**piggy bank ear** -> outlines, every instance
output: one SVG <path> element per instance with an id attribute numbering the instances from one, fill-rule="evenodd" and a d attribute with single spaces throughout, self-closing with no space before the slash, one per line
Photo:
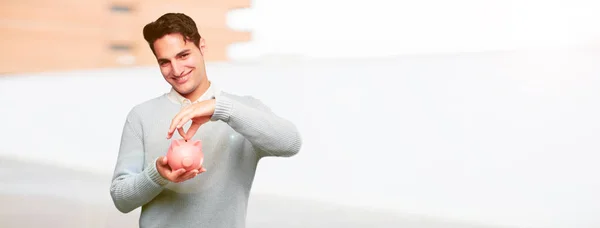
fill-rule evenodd
<path id="1" fill-rule="evenodd" d="M 199 141 L 195 141 L 193 144 L 193 146 L 199 147 L 200 145 L 201 147 L 201 142 Z"/>
<path id="2" fill-rule="evenodd" d="M 172 146 L 173 145 L 175 147 L 181 146 L 180 145 L 180 141 L 178 140 L 173 140 Z"/>

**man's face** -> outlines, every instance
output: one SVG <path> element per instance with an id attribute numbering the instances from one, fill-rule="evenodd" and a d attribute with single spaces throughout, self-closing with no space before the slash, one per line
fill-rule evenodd
<path id="1" fill-rule="evenodd" d="M 157 40 L 154 43 L 155 54 L 162 74 L 167 82 L 178 92 L 183 95 L 186 95 L 191 93 L 206 79 L 204 61 L 203 57 L 204 53 L 204 40 L 201 39 L 199 48 L 191 41 L 186 41 L 181 34 L 168 34 Z"/>

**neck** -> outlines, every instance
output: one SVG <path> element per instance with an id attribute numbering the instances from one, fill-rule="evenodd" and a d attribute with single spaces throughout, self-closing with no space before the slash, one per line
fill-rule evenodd
<path id="1" fill-rule="evenodd" d="M 208 89 L 211 83 L 211 82 L 206 79 L 193 91 L 194 92 L 184 95 L 183 96 L 193 102 L 200 98 Z"/>

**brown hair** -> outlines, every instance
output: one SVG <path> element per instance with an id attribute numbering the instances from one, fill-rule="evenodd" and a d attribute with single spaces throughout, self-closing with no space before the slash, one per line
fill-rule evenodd
<path id="1" fill-rule="evenodd" d="M 154 49 L 153 44 L 156 40 L 161 38 L 166 35 L 171 34 L 178 33 L 182 35 L 186 41 L 190 41 L 194 43 L 199 48 L 199 42 L 201 37 L 198 31 L 196 24 L 192 18 L 182 13 L 166 13 L 160 17 L 155 21 L 147 24 L 143 29 L 143 34 L 144 38 L 148 43 L 153 53 L 154 53 Z"/>

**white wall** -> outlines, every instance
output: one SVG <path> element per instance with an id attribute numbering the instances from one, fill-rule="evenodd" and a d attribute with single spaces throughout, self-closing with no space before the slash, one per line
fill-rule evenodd
<path id="1" fill-rule="evenodd" d="M 475 52 L 495 50 L 534 49 L 563 46 L 600 46 L 600 2 L 595 0 L 428 0 L 413 1 L 391 0 L 354 1 L 332 0 L 253 0 L 251 9 L 232 12 L 228 18 L 230 27 L 253 31 L 253 42 L 236 45 L 230 49 L 230 56 L 235 59 L 242 59 L 273 54 L 292 54 L 312 57 L 329 58 L 368 57 L 398 55 L 412 53 L 436 53 Z"/>
<path id="2" fill-rule="evenodd" d="M 285 61 L 209 65 L 209 77 L 227 90 L 240 94 L 252 94 L 271 106 L 276 112 L 293 120 L 302 131 L 305 144 L 300 154 L 292 159 L 268 159 L 261 162 L 253 191 L 364 206 L 373 206 L 399 212 L 457 219 L 488 224 L 535 228 L 600 227 L 600 185 L 598 159 L 600 128 L 598 100 L 600 96 L 600 50 L 566 52 L 505 52 L 478 54 L 436 55 L 357 60 Z M 114 166 L 125 116 L 132 106 L 167 91 L 168 87 L 155 67 L 147 68 L 50 73 L 0 77 L 0 127 L 0 155 L 95 171 L 109 177 Z"/>

